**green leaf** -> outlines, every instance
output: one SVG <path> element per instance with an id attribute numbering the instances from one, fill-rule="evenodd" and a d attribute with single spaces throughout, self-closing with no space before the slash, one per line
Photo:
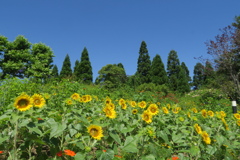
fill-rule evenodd
<path id="1" fill-rule="evenodd" d="M 8 115 L 7 115 L 3 114 L 5 115 L 0 116 L 0 121 L 2 121 L 9 120 L 10 116 Z"/>
<path id="2" fill-rule="evenodd" d="M 197 156 L 200 152 L 200 148 L 197 146 L 193 146 L 190 148 L 190 152 L 189 153 L 193 156 Z"/>
<path id="3" fill-rule="evenodd" d="M 110 136 L 119 144 L 121 144 L 121 140 L 118 134 L 110 133 Z"/>
<path id="4" fill-rule="evenodd" d="M 5 137 L 0 136 L 0 144 L 7 140 L 8 138 L 9 140 L 9 136 L 3 136 Z"/>
<path id="5" fill-rule="evenodd" d="M 101 151 L 97 151 L 97 159 L 100 160 L 112 160 L 114 157 L 114 151 L 112 150 L 108 150 L 105 152 Z"/>
<path id="6" fill-rule="evenodd" d="M 142 156 L 142 160 L 155 160 L 155 159 L 154 155 L 151 154 L 143 157 Z"/>
<path id="7" fill-rule="evenodd" d="M 138 152 L 137 145 L 137 137 L 128 136 L 126 139 L 126 140 L 122 149 L 127 152 L 131 152 L 134 153 Z"/>
<path id="8" fill-rule="evenodd" d="M 75 135 L 77 132 L 77 130 L 73 129 L 69 129 L 69 134 L 70 132 L 71 137 Z"/>
<path id="9" fill-rule="evenodd" d="M 168 135 L 162 131 L 161 132 L 160 130 L 159 135 L 166 143 L 169 143 Z"/>
<path id="10" fill-rule="evenodd" d="M 74 159 L 77 160 L 85 160 L 85 154 L 83 154 L 79 152 L 74 156 Z"/>
<path id="11" fill-rule="evenodd" d="M 206 149 L 207 153 L 210 153 L 208 154 L 213 155 L 217 150 L 218 149 L 214 146 L 207 146 Z"/>
<path id="12" fill-rule="evenodd" d="M 55 137 L 56 137 L 62 134 L 62 133 L 66 128 L 67 126 L 65 122 L 60 123 L 56 122 L 55 121 L 54 119 L 50 119 L 46 122 L 50 125 L 48 126 L 51 126 L 50 138 Z"/>
<path id="13" fill-rule="evenodd" d="M 185 141 L 182 139 L 183 135 L 179 134 L 177 135 L 173 133 L 172 135 L 172 139 L 174 143 L 181 143 Z"/>

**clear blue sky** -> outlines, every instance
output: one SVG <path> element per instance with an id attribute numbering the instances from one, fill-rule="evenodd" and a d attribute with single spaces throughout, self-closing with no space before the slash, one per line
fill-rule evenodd
<path id="1" fill-rule="evenodd" d="M 98 76 L 98 72 L 104 65 L 111 64 L 122 63 L 126 71 L 127 75 L 133 75 L 137 69 L 137 61 L 141 42 L 145 40 L 151 60 L 157 53 L 161 56 L 166 68 L 167 58 L 171 49 L 177 51 L 180 62 L 185 62 L 192 77 L 194 68 L 198 60 L 193 58 L 201 56 L 207 57 L 207 49 L 204 43 L 219 34 L 219 29 L 231 24 L 234 20 L 235 16 L 240 15 L 240 0 L 1 0 L 0 5 L 0 35 L 7 37 L 9 41 L 13 41 L 18 35 L 23 35 L 32 43 L 42 42 L 51 47 L 54 53 L 54 64 L 57 64 L 60 73 L 66 53 L 70 56 L 72 68 L 73 68 L 76 60 L 80 60 L 81 53 L 85 46 L 88 50 L 89 56 L 93 70 L 94 80 Z"/>

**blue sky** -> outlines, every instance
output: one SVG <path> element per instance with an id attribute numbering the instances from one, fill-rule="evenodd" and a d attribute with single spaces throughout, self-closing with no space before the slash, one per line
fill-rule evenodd
<path id="1" fill-rule="evenodd" d="M 1 22 L 0 27 L 0 35 L 7 37 L 9 41 L 13 41 L 18 35 L 23 35 L 32 43 L 37 43 L 41 42 L 52 48 L 55 56 L 54 61 L 60 72 L 66 53 L 70 56 L 72 68 L 73 68 L 76 60 L 80 60 L 81 53 L 85 46 L 88 50 L 89 56 L 93 70 L 94 80 L 98 75 L 98 71 L 104 66 L 108 64 L 113 64 L 122 63 L 126 71 L 127 75 L 133 75 L 137 69 L 137 61 L 139 54 L 140 45 L 142 41 L 146 42 L 151 61 L 156 54 L 160 55 L 166 67 L 168 55 L 171 50 L 177 51 L 180 62 L 184 62 L 188 68 L 192 77 L 194 67 L 199 60 L 193 58 L 202 56 L 208 58 L 206 45 L 204 43 L 220 33 L 219 29 L 224 27 L 230 24 L 234 21 L 234 17 L 240 14 L 239 8 L 240 4 L 240 0 L 1 0 L 0 15 Z"/>

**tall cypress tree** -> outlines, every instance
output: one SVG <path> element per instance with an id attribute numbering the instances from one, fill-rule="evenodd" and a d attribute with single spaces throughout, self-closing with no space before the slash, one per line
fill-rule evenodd
<path id="1" fill-rule="evenodd" d="M 91 63 L 89 59 L 88 51 L 86 47 L 85 47 L 82 52 L 81 59 L 81 60 L 77 68 L 76 75 L 79 80 L 85 83 L 91 83 L 93 80 L 93 75 Z"/>
<path id="2" fill-rule="evenodd" d="M 67 54 L 64 60 L 61 72 L 60 73 L 60 77 L 63 78 L 70 78 L 72 76 L 72 72 L 70 58 L 68 54 Z"/>
<path id="3" fill-rule="evenodd" d="M 151 79 L 150 77 L 152 83 L 154 83 L 158 85 L 160 85 L 168 83 L 168 79 L 166 71 L 164 65 L 160 56 L 160 55 L 157 54 L 153 59 L 152 64 L 150 69 L 150 73 L 151 77 L 150 75 Z"/>
<path id="4" fill-rule="evenodd" d="M 184 70 L 187 77 L 188 82 L 191 82 L 192 80 L 190 76 L 190 73 L 187 66 L 186 66 L 184 62 L 182 62 L 181 65 L 182 69 Z"/>
<path id="5" fill-rule="evenodd" d="M 193 81 L 193 85 L 194 89 L 199 89 L 204 83 L 204 78 L 205 80 L 204 73 L 204 67 L 201 63 L 197 63 L 194 67 L 194 72 Z"/>
<path id="6" fill-rule="evenodd" d="M 54 78 L 58 78 L 59 74 L 58 73 L 58 69 L 57 65 L 54 65 L 52 71 L 52 75 Z"/>
<path id="7" fill-rule="evenodd" d="M 186 68 L 185 68 L 181 66 L 183 65 L 179 66 L 180 67 L 180 71 L 178 75 L 178 84 L 177 91 L 180 93 L 186 93 L 190 91 L 190 84 L 188 83 L 189 79 L 189 75 L 187 75 Z"/>
<path id="8" fill-rule="evenodd" d="M 178 58 L 177 52 L 173 50 L 171 50 L 168 56 L 167 67 L 167 73 L 169 80 L 169 85 L 170 89 L 173 89 L 171 90 L 176 91 L 178 88 L 179 79 L 179 75 L 181 67 L 180 66 L 180 62 Z"/>
<path id="9" fill-rule="evenodd" d="M 138 60 L 137 65 L 137 69 L 136 76 L 138 77 L 139 81 L 140 84 L 147 83 L 151 82 L 150 81 L 150 73 L 149 73 L 151 66 L 151 62 L 149 54 L 148 55 L 147 44 L 144 42 L 146 41 L 142 41 L 140 48 Z"/>

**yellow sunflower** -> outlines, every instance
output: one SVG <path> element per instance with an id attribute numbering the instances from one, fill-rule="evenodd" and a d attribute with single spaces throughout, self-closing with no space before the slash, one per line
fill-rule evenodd
<path id="1" fill-rule="evenodd" d="M 128 104 L 124 103 L 122 105 L 121 103 L 121 108 L 125 110 L 127 109 L 127 105 Z"/>
<path id="2" fill-rule="evenodd" d="M 130 105 L 133 107 L 136 107 L 137 104 L 136 101 L 130 101 Z"/>
<path id="3" fill-rule="evenodd" d="M 201 128 L 198 124 L 194 124 L 194 127 L 197 133 L 200 134 L 202 133 L 202 129 Z"/>
<path id="4" fill-rule="evenodd" d="M 105 104 L 109 104 L 113 102 L 112 101 L 108 96 L 105 101 Z"/>
<path id="5" fill-rule="evenodd" d="M 207 115 L 207 111 L 208 110 L 204 109 L 202 111 L 201 109 L 202 116 L 205 118 L 207 118 L 208 114 Z"/>
<path id="6" fill-rule="evenodd" d="M 192 108 L 192 110 L 194 113 L 198 113 L 198 110 L 196 108 Z"/>
<path id="7" fill-rule="evenodd" d="M 73 103 L 72 99 L 69 98 L 65 100 L 65 103 L 68 105 L 72 105 Z"/>
<path id="8" fill-rule="evenodd" d="M 203 139 L 203 141 L 207 144 L 211 144 L 211 140 L 207 132 L 205 131 L 203 131 L 201 135 Z"/>
<path id="9" fill-rule="evenodd" d="M 137 114 L 138 112 L 138 110 L 137 109 L 133 109 L 132 112 L 132 114 Z"/>
<path id="10" fill-rule="evenodd" d="M 88 102 L 88 99 L 86 95 L 83 95 L 81 98 L 81 102 L 85 102 L 84 103 Z"/>
<path id="11" fill-rule="evenodd" d="M 75 100 L 79 100 L 80 99 L 80 95 L 77 93 L 73 93 L 71 96 L 72 99 Z"/>
<path id="12" fill-rule="evenodd" d="M 106 105 L 103 110 L 105 113 L 107 118 L 108 117 L 112 119 L 116 118 L 116 112 L 111 106 L 107 105 Z"/>
<path id="13" fill-rule="evenodd" d="M 33 105 L 32 106 L 33 101 L 31 97 L 24 93 L 23 92 L 20 96 L 15 99 L 14 106 L 20 111 L 25 111 L 31 108 Z"/>
<path id="14" fill-rule="evenodd" d="M 224 111 L 220 111 L 221 118 L 222 118 L 226 117 L 226 113 Z"/>
<path id="15" fill-rule="evenodd" d="M 157 115 L 159 111 L 159 109 L 157 105 L 155 104 L 150 104 L 147 110 L 153 115 Z"/>
<path id="16" fill-rule="evenodd" d="M 125 100 L 121 98 L 119 101 L 119 105 L 121 106 L 121 105 L 126 103 L 126 101 Z"/>
<path id="17" fill-rule="evenodd" d="M 87 103 L 88 102 L 92 101 L 92 96 L 90 95 L 86 95 L 87 99 Z"/>
<path id="18" fill-rule="evenodd" d="M 142 120 L 143 120 L 147 123 L 151 123 L 152 121 L 152 114 L 148 112 L 150 111 L 146 110 L 145 110 L 142 115 Z"/>
<path id="19" fill-rule="evenodd" d="M 99 140 L 103 137 L 103 131 L 101 126 L 94 125 L 90 125 L 87 129 L 88 129 L 88 133 L 90 134 L 92 138 Z"/>
<path id="20" fill-rule="evenodd" d="M 168 114 L 169 112 L 167 108 L 165 107 L 162 108 L 162 109 L 165 114 Z"/>
<path id="21" fill-rule="evenodd" d="M 237 123 L 238 126 L 240 126 L 240 120 L 238 120 Z"/>
<path id="22" fill-rule="evenodd" d="M 35 107 L 39 107 L 40 108 L 44 106 L 46 102 L 42 95 L 38 94 L 34 94 L 31 98 L 33 99 L 33 103 Z"/>
<path id="23" fill-rule="evenodd" d="M 210 111 L 207 112 L 207 113 L 210 117 L 214 117 L 214 112 L 210 110 Z"/>
<path id="24" fill-rule="evenodd" d="M 144 101 L 142 101 L 138 103 L 138 106 L 141 108 L 145 108 L 146 106 L 146 102 Z"/>
<path id="25" fill-rule="evenodd" d="M 240 120 L 240 114 L 239 113 L 235 113 L 234 116 L 236 119 Z"/>

